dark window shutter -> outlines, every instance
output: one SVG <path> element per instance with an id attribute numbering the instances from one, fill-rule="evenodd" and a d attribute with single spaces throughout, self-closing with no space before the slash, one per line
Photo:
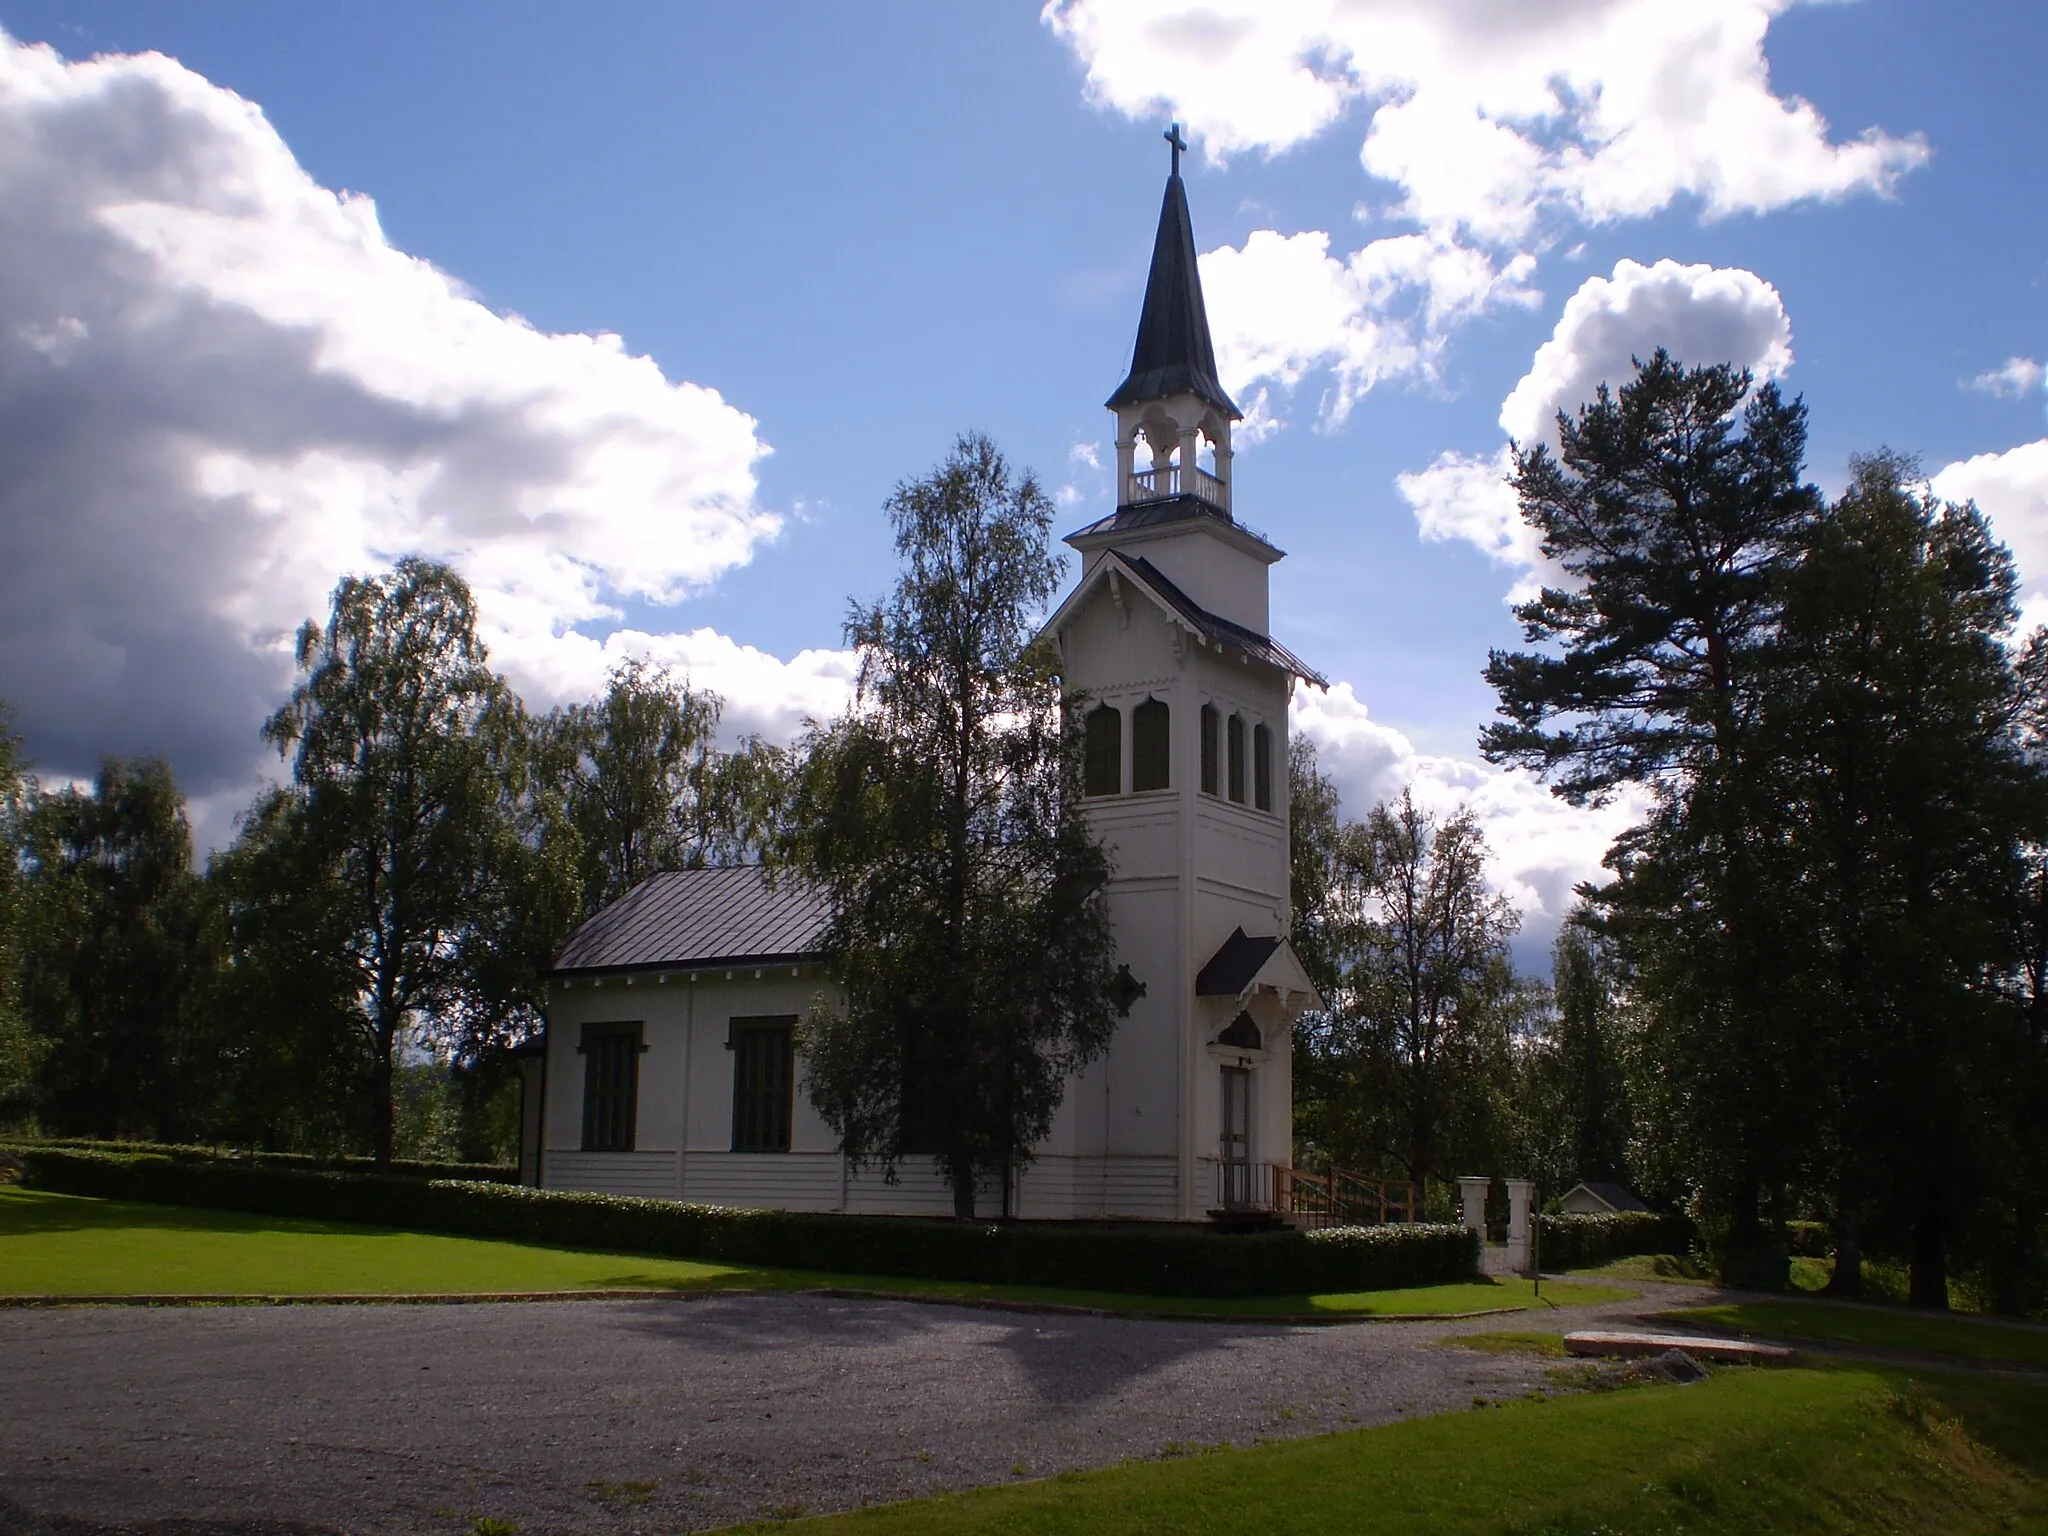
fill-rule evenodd
<path id="1" fill-rule="evenodd" d="M 1200 790 L 1213 796 L 1219 793 L 1219 739 L 1220 717 L 1214 705 L 1204 704 L 1200 712 Z"/>
<path id="2" fill-rule="evenodd" d="M 643 1047 L 641 1024 L 586 1024 L 579 1049 L 585 1057 L 585 1084 L 582 1147 L 584 1151 L 621 1152 L 634 1150 L 638 1066 Z"/>
<path id="3" fill-rule="evenodd" d="M 1170 711 L 1167 702 L 1154 698 L 1149 698 L 1135 708 L 1132 715 L 1133 761 L 1132 789 L 1135 793 L 1169 788 L 1170 762 Z"/>
<path id="4" fill-rule="evenodd" d="M 730 1022 L 729 1045 L 733 1052 L 734 1092 L 731 1149 L 736 1152 L 786 1152 L 790 1150 L 794 1083 L 793 1016 L 735 1017 Z"/>
<path id="5" fill-rule="evenodd" d="M 1241 716 L 1234 714 L 1227 721 L 1228 777 L 1228 799 L 1241 805 L 1245 799 L 1245 758 L 1246 754 L 1245 723 Z"/>
<path id="6" fill-rule="evenodd" d="M 1086 717 L 1084 755 L 1084 794 L 1090 796 L 1116 795 L 1122 793 L 1122 714 L 1112 706 L 1104 704 L 1090 711 Z"/>
<path id="7" fill-rule="evenodd" d="M 1253 761 L 1254 803 L 1256 809 L 1269 812 L 1273 809 L 1272 732 L 1266 724 L 1258 724 L 1253 730 Z"/>

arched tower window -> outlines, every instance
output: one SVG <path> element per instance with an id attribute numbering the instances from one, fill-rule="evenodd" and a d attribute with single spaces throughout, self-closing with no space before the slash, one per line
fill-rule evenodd
<path id="1" fill-rule="evenodd" d="M 1232 802 L 1242 804 L 1246 797 L 1246 741 L 1245 722 L 1242 716 L 1233 713 L 1227 721 L 1228 797 Z"/>
<path id="2" fill-rule="evenodd" d="M 1167 702 L 1154 698 L 1148 698 L 1134 709 L 1132 716 L 1132 791 L 1139 792 L 1168 789 L 1170 774 L 1170 711 Z"/>
<path id="3" fill-rule="evenodd" d="M 1267 812 L 1273 811 L 1272 733 L 1268 726 L 1262 723 L 1255 726 L 1252 741 L 1254 804 L 1256 809 Z"/>
<path id="4" fill-rule="evenodd" d="M 1219 762 L 1220 754 L 1220 714 L 1213 705 L 1205 704 L 1201 707 L 1199 727 L 1200 741 L 1200 788 L 1203 793 L 1215 795 L 1220 794 Z"/>
<path id="5" fill-rule="evenodd" d="M 1122 792 L 1122 715 L 1115 707 L 1105 704 L 1090 711 L 1085 720 L 1083 779 L 1084 794 L 1091 797 L 1117 795 Z"/>

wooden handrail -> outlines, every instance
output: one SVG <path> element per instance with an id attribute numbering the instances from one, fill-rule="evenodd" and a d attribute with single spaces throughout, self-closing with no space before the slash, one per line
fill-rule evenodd
<path id="1" fill-rule="evenodd" d="M 1374 1179 L 1345 1169 L 1307 1170 L 1275 1164 L 1274 1206 L 1283 1213 L 1325 1225 L 1378 1224 L 1395 1221 L 1414 1222 L 1419 1214 L 1419 1191 L 1413 1182 Z"/>
<path id="2" fill-rule="evenodd" d="M 1181 495 L 1192 495 L 1226 512 L 1230 510 L 1228 483 L 1197 466 L 1184 470 L 1179 464 L 1167 464 L 1147 470 L 1132 470 L 1127 477 L 1122 503 L 1129 505 Z"/>

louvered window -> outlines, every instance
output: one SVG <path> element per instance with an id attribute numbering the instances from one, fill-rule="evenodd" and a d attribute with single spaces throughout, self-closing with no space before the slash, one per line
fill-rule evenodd
<path id="1" fill-rule="evenodd" d="M 1115 707 L 1105 704 L 1090 711 L 1086 717 L 1084 749 L 1084 794 L 1088 796 L 1112 796 L 1122 793 L 1122 715 Z"/>
<path id="2" fill-rule="evenodd" d="M 1272 731 L 1264 724 L 1258 724 L 1253 731 L 1253 771 L 1254 805 L 1257 810 L 1270 812 L 1273 808 Z"/>
<path id="3" fill-rule="evenodd" d="M 1170 766 L 1170 712 L 1167 703 L 1156 698 L 1149 698 L 1134 709 L 1132 716 L 1133 757 L 1132 790 L 1136 792 L 1168 789 Z"/>
<path id="4" fill-rule="evenodd" d="M 579 1051 L 585 1056 L 585 1075 L 582 1150 L 596 1152 L 626 1152 L 634 1149 L 639 1059 L 643 1049 L 641 1023 L 610 1023 L 584 1025 Z"/>
<path id="5" fill-rule="evenodd" d="M 729 1043 L 733 1052 L 734 1086 L 732 1150 L 736 1152 L 789 1152 L 794 1083 L 793 1016 L 737 1017 L 731 1020 Z"/>
<path id="6" fill-rule="evenodd" d="M 1241 805 L 1246 797 L 1246 744 L 1245 723 L 1243 717 L 1233 714 L 1227 721 L 1228 783 L 1228 799 Z"/>
<path id="7" fill-rule="evenodd" d="M 1204 704 L 1200 712 L 1200 789 L 1204 794 L 1219 795 L 1219 750 L 1220 716 L 1214 705 Z"/>

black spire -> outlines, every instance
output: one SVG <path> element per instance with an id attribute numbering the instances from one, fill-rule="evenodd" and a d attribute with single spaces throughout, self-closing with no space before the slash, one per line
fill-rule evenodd
<path id="1" fill-rule="evenodd" d="M 1167 136 L 1173 147 L 1173 170 L 1167 181 L 1130 372 L 1106 404 L 1111 408 L 1189 391 L 1238 420 L 1242 414 L 1219 384 L 1201 288 L 1187 200 L 1178 167 L 1180 144 L 1177 125 Z"/>

